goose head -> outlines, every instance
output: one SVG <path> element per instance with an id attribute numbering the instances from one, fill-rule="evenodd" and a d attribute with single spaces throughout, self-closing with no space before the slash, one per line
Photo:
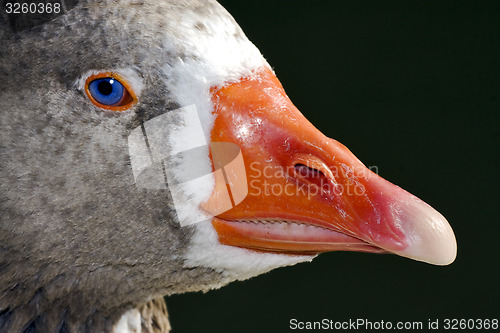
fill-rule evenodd
<path id="1" fill-rule="evenodd" d="M 217 288 L 235 280 L 243 280 L 278 267 L 309 261 L 320 252 L 340 250 L 395 254 L 437 265 L 451 264 L 457 252 L 453 232 L 444 217 L 424 202 L 368 170 L 346 147 L 315 129 L 291 102 L 270 66 L 232 18 L 216 1 L 133 1 L 86 1 L 61 8 L 60 14 L 35 20 L 0 16 L 1 33 L 0 90 L 1 140 L 0 329 L 15 332 L 30 329 L 41 331 L 108 331 L 126 326 L 120 318 L 141 305 L 164 295 Z"/>

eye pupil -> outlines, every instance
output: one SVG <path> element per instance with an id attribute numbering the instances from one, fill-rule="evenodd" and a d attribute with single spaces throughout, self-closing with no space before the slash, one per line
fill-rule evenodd
<path id="1" fill-rule="evenodd" d="M 88 77 L 85 82 L 85 90 L 91 102 L 95 105 L 103 109 L 114 111 L 124 111 L 130 108 L 135 103 L 136 99 L 135 95 L 131 94 L 132 90 L 129 92 L 130 87 L 127 82 L 117 74 L 108 72 L 94 74 Z"/>
<path id="2" fill-rule="evenodd" d="M 97 106 L 113 110 L 126 110 L 128 107 L 134 100 L 128 90 L 120 80 L 114 77 L 105 77 L 90 77 L 87 81 L 87 94 Z"/>
<path id="3" fill-rule="evenodd" d="M 103 80 L 98 83 L 98 91 L 103 95 L 107 96 L 111 94 L 113 90 L 113 85 L 112 87 L 113 80 Z"/>

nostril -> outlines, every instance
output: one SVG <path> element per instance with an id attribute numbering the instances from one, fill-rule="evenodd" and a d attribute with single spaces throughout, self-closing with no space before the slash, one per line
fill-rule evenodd
<path id="1" fill-rule="evenodd" d="M 307 154 L 302 154 L 294 156 L 294 162 L 290 165 L 293 165 L 292 169 L 293 173 L 292 177 L 296 179 L 299 183 L 309 186 L 315 186 L 320 189 L 322 193 L 329 194 L 333 193 L 337 187 L 337 183 L 330 167 L 323 161 L 314 155 Z"/>
<path id="2" fill-rule="evenodd" d="M 317 169 L 308 166 L 301 163 L 297 163 L 294 167 L 297 174 L 302 177 L 309 178 L 309 177 L 314 178 L 326 178 L 325 174 L 321 171 Z"/>

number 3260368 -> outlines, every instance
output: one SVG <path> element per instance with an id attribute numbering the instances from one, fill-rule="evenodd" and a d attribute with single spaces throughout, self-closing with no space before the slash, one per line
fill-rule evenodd
<path id="1" fill-rule="evenodd" d="M 45 14 L 43 13 L 49 14 L 53 13 L 58 14 L 61 10 L 61 3 L 5 3 L 5 9 L 7 14 Z"/>

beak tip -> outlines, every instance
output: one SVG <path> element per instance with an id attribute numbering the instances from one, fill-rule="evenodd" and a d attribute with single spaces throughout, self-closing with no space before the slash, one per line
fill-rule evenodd
<path id="1" fill-rule="evenodd" d="M 405 233 L 408 237 L 408 241 L 409 246 L 399 254 L 406 257 L 431 264 L 443 266 L 451 264 L 455 260 L 457 252 L 457 245 L 454 233 L 448 221 L 438 212 L 430 206 L 419 200 L 409 207 L 411 208 L 407 212 L 407 219 L 412 222 L 407 224 Z"/>
<path id="2" fill-rule="evenodd" d="M 415 260 L 428 263 L 433 265 L 444 266 L 449 265 L 455 261 L 457 253 L 457 246 L 456 241 L 454 236 L 433 246 L 424 246 L 422 250 L 418 251 L 409 251 L 402 255 Z"/>

